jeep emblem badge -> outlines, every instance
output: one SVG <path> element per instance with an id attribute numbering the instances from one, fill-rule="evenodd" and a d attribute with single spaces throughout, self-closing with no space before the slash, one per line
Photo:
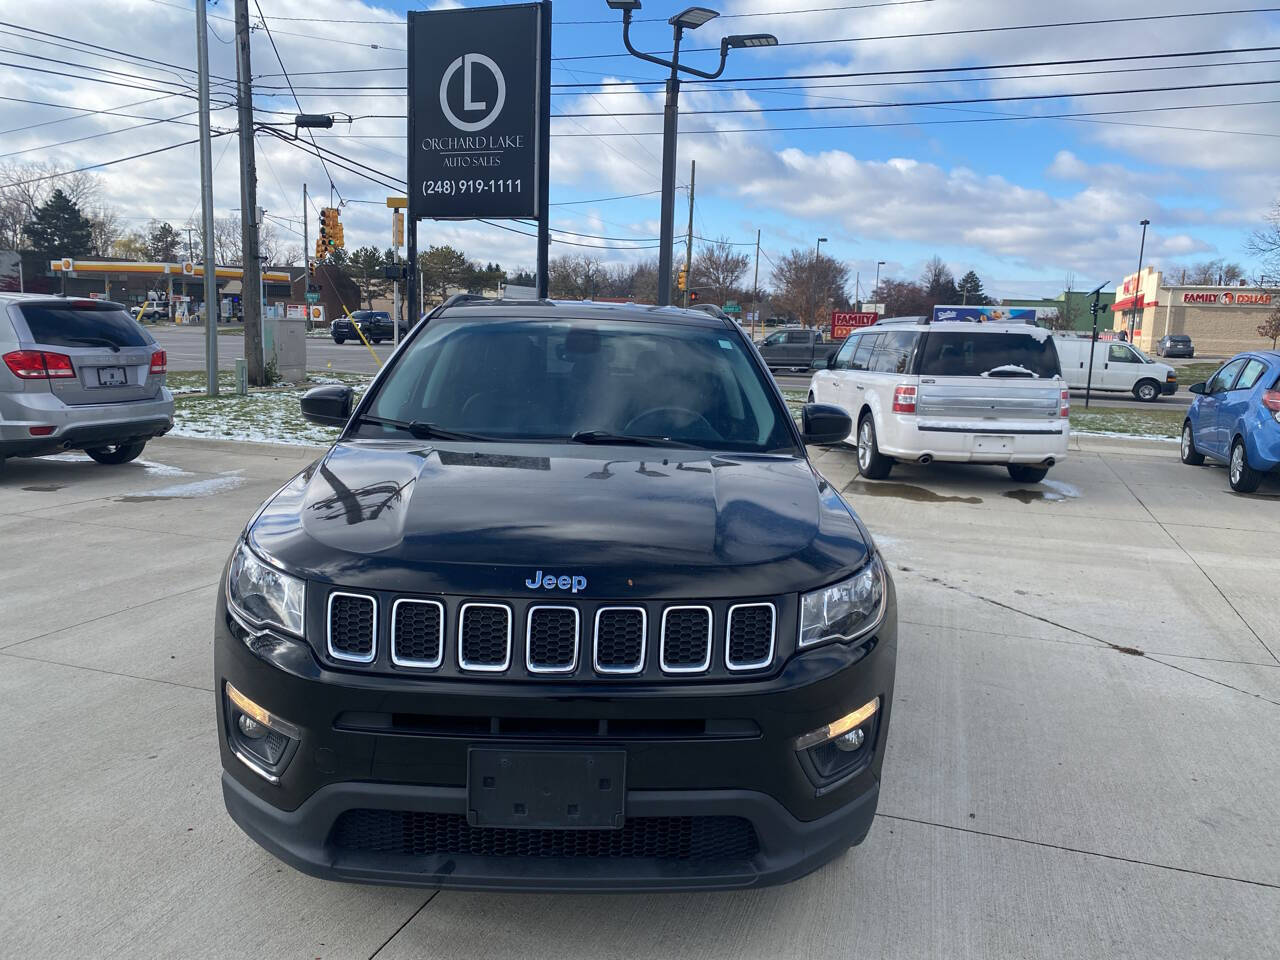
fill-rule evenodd
<path id="1" fill-rule="evenodd" d="M 562 575 L 557 577 L 549 573 L 545 574 L 540 569 L 530 578 L 525 580 L 525 586 L 531 589 L 543 588 L 549 590 L 559 589 L 568 590 L 575 594 L 586 588 L 587 580 L 585 576 L 577 575 Z"/>

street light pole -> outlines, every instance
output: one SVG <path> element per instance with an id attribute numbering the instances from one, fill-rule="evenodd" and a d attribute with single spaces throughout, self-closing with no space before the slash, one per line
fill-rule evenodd
<path id="1" fill-rule="evenodd" d="M 1138 299 L 1141 289 L 1141 276 L 1145 247 L 1145 236 L 1150 222 L 1147 218 L 1140 221 L 1142 229 L 1139 260 L 1132 306 L 1132 312 L 1128 332 L 1128 339 L 1131 344 L 1134 339 L 1134 333 L 1137 316 L 1137 307 Z"/>
<path id="2" fill-rule="evenodd" d="M 872 293 L 873 302 L 878 306 L 880 302 L 879 293 L 880 267 L 886 265 L 886 261 L 877 261 L 875 287 Z M 877 310 L 877 316 L 880 311 Z"/>
<path id="3" fill-rule="evenodd" d="M 818 268 L 821 244 L 829 239 L 825 237 L 818 237 L 815 246 L 815 256 L 813 268 L 811 276 L 813 300 L 815 311 L 813 318 L 813 324 L 816 328 L 819 322 L 819 310 L 818 303 L 819 289 Z"/>
<path id="4" fill-rule="evenodd" d="M 205 315 L 207 396 L 214 397 L 218 396 L 218 335 L 217 331 L 218 315 L 216 268 L 214 253 L 214 206 L 213 202 L 209 86 L 209 73 L 205 0 L 196 0 L 195 8 L 196 16 L 199 122 L 199 148 L 201 183 L 203 275 Z M 189 251 L 192 246 L 189 229 Z"/>
<path id="5" fill-rule="evenodd" d="M 629 33 L 632 14 L 641 7 L 641 0 L 605 0 L 609 8 L 622 11 L 622 38 L 626 50 L 635 57 L 669 69 L 664 107 L 663 158 L 661 183 L 660 240 L 657 301 L 659 306 L 671 305 L 671 276 L 674 236 L 674 204 L 678 127 L 678 103 L 681 72 L 711 80 L 718 78 L 724 71 L 729 49 L 776 46 L 777 38 L 768 34 L 733 35 L 722 38 L 720 45 L 720 64 L 714 72 L 704 71 L 679 63 L 679 49 L 684 30 L 694 30 L 720 14 L 705 7 L 690 7 L 668 20 L 673 28 L 673 52 L 670 61 L 639 50 L 631 44 Z"/>

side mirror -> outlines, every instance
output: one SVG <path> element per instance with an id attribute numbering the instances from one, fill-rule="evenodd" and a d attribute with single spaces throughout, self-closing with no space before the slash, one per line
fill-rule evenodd
<path id="1" fill-rule="evenodd" d="M 344 385 L 323 385 L 308 390 L 300 400 L 301 411 L 306 419 L 317 424 L 337 426 L 344 426 L 350 417 L 352 406 L 353 395 L 351 387 Z"/>
<path id="2" fill-rule="evenodd" d="M 1207 385 L 1205 382 L 1201 382 L 1190 385 L 1188 389 L 1191 393 L 1198 394 L 1205 394 Z"/>
<path id="3" fill-rule="evenodd" d="M 844 409 L 833 405 L 812 403 L 804 405 L 801 412 L 802 435 L 806 444 L 824 445 L 837 443 L 847 438 L 852 431 L 853 425 L 852 419 Z"/>
<path id="4" fill-rule="evenodd" d="M 827 358 L 826 365 L 827 369 L 836 369 L 836 354 L 834 353 Z"/>

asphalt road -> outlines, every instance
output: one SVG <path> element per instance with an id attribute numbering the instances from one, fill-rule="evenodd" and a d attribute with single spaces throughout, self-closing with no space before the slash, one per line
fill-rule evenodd
<path id="1" fill-rule="evenodd" d="M 365 344 L 351 341 L 338 345 L 328 338 L 307 338 L 307 368 L 311 370 L 329 369 L 342 372 L 374 374 L 377 370 L 377 364 Z M 155 328 L 152 332 L 156 339 L 167 352 L 169 368 L 176 371 L 205 370 L 205 341 L 203 328 L 173 326 Z M 1153 404 L 1142 403 L 1125 394 L 1093 394 L 1089 405 L 1105 408 L 1146 409 L 1164 406 L 1187 407 L 1192 396 L 1183 389 L 1172 397 L 1163 397 Z M 234 367 L 235 359 L 243 355 L 243 335 L 223 333 L 218 337 L 219 367 L 224 370 Z M 810 375 L 778 373 L 774 378 L 784 390 L 807 391 Z M 392 344 L 373 345 L 374 352 L 384 361 L 392 351 Z M 1072 391 L 1077 406 L 1083 407 L 1084 391 Z"/>
<path id="2" fill-rule="evenodd" d="M 316 450 L 165 438 L 148 445 L 144 462 L 105 468 L 80 457 L 9 462 L 0 485 L 0 532 L 21 560 L 0 566 L 0 903 L 0 952 L 10 957 L 409 958 L 796 960 L 800 958 L 1273 958 L 1280 938 L 1280 660 L 1274 586 L 1280 577 L 1280 482 L 1249 498 L 1230 494 L 1222 468 L 1181 466 L 1173 444 L 1090 443 L 1052 471 L 1049 484 L 1020 488 L 997 468 L 897 466 L 889 482 L 860 482 L 847 450 L 817 451 L 817 465 L 867 522 L 892 568 L 899 594 L 901 647 L 878 818 L 865 844 L 809 877 L 782 888 L 719 894 L 621 896 L 499 895 L 352 886 L 309 879 L 278 862 L 239 832 L 223 811 L 214 720 L 210 622 L 220 571 L 236 535 L 262 499 L 316 455 Z"/>

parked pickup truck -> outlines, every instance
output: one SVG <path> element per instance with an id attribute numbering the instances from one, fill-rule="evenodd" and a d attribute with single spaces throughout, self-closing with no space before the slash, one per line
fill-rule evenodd
<path id="1" fill-rule="evenodd" d="M 824 337 L 822 331 L 809 328 L 788 328 L 771 334 L 758 345 L 759 351 L 770 369 L 786 369 L 807 371 L 816 368 L 826 368 L 829 358 L 838 350 L 839 344 Z"/>

